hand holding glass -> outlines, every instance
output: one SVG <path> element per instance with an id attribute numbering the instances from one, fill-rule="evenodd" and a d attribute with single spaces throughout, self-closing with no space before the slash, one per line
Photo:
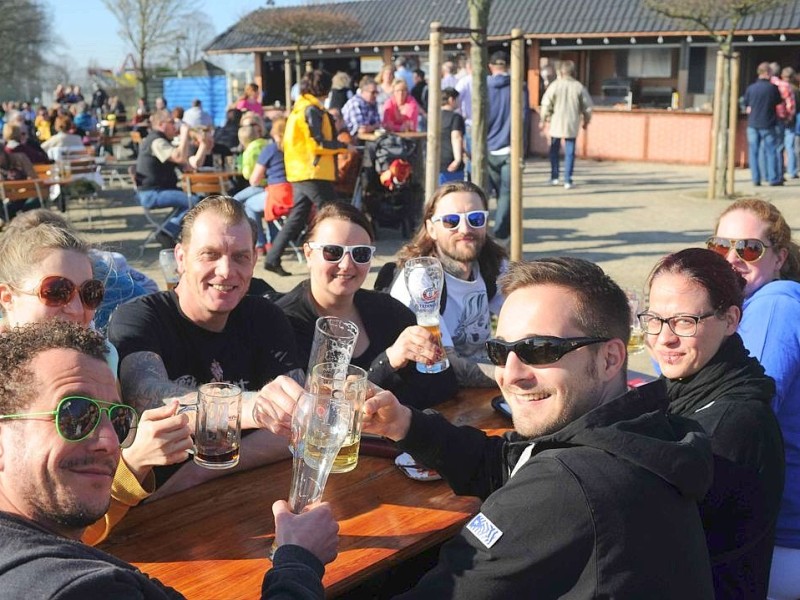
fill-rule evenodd
<path id="1" fill-rule="evenodd" d="M 316 394 L 304 392 L 296 404 L 292 422 L 292 446 L 293 454 L 292 477 L 288 503 L 291 511 L 296 514 L 300 513 L 309 505 L 321 499 L 334 460 L 346 438 L 352 418 L 352 410 L 348 402 L 331 394 Z M 269 553 L 270 559 L 277 548 L 274 542 Z"/>
<path id="2" fill-rule="evenodd" d="M 442 360 L 429 365 L 425 363 L 417 362 L 417 370 L 422 373 L 438 373 L 450 367 L 441 339 L 439 306 L 444 282 L 444 274 L 440 261 L 434 257 L 419 257 L 407 260 L 404 267 L 404 276 L 406 284 L 412 303 L 412 309 L 416 314 L 418 324 L 428 330 L 434 337 L 435 343 L 439 348 Z"/>

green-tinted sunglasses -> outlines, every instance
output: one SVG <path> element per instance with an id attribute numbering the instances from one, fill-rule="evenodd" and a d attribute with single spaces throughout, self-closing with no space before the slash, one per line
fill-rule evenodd
<path id="1" fill-rule="evenodd" d="M 103 412 L 107 413 L 122 448 L 129 447 L 135 438 L 135 432 L 138 421 L 138 416 L 135 410 L 130 406 L 97 400 L 82 396 L 69 396 L 61 400 L 54 411 L 0 415 L 0 420 L 23 419 L 37 417 L 54 416 L 57 431 L 64 440 L 71 442 L 77 442 L 87 439 L 95 430 L 100 422 Z"/>

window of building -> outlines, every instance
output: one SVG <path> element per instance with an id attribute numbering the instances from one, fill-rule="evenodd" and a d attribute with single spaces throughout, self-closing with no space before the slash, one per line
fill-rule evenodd
<path id="1" fill-rule="evenodd" d="M 651 48 L 653 49 L 637 49 L 628 49 L 627 72 L 627 76 L 637 78 L 669 78 L 672 74 L 672 59 L 671 52 L 667 49 Z"/>

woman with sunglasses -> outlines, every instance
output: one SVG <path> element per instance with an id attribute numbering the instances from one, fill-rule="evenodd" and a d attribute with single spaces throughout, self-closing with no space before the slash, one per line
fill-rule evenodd
<path id="1" fill-rule="evenodd" d="M 317 318 L 321 316 L 335 316 L 355 322 L 360 331 L 351 363 L 366 369 L 370 381 L 385 389 L 392 390 L 402 403 L 422 408 L 445 401 L 457 391 L 457 384 L 451 368 L 437 374 L 421 374 L 416 369 L 415 362 L 434 362 L 440 359 L 431 334 L 424 327 L 417 326 L 414 314 L 400 302 L 383 293 L 361 289 L 370 267 L 375 248 L 372 228 L 361 211 L 349 204 L 333 203 L 322 208 L 312 224 L 304 249 L 311 277 L 276 302 L 287 314 L 294 329 L 300 361 L 308 362 Z"/>
<path id="2" fill-rule="evenodd" d="M 800 282 L 800 248 L 791 240 L 791 229 L 778 209 L 769 202 L 758 199 L 742 199 L 729 205 L 719 218 L 713 236 L 707 240 L 707 247 L 725 258 L 746 281 L 742 319 L 738 331 L 747 349 L 763 366 L 767 374 L 775 379 L 777 391 L 772 406 L 783 432 L 787 466 L 783 499 L 777 526 L 769 598 L 800 598 Z"/>
<path id="3" fill-rule="evenodd" d="M 705 249 L 691 248 L 664 257 L 656 264 L 647 281 L 649 308 L 639 316 L 651 356 L 657 361 L 667 388 L 669 412 L 695 420 L 703 427 L 710 439 L 714 456 L 714 475 L 711 489 L 701 503 L 700 512 L 707 538 L 717 598 L 766 598 L 776 520 L 783 486 L 784 463 L 783 446 L 779 426 L 770 406 L 776 387 L 756 359 L 749 356 L 736 330 L 739 324 L 745 282 L 720 256 Z"/>
<path id="4" fill-rule="evenodd" d="M 5 233 L 0 244 L 0 309 L 2 313 L 0 331 L 30 323 L 52 320 L 71 321 L 88 328 L 103 299 L 104 287 L 101 281 L 94 279 L 88 245 L 72 232 L 49 223 L 43 223 L 27 229 L 16 228 L 11 235 Z M 177 405 L 169 405 L 142 413 L 133 443 L 123 450 L 112 488 L 112 504 L 104 519 L 87 528 L 83 540 L 93 545 L 104 539 L 131 506 L 135 506 L 154 491 L 153 466 L 172 463 L 185 459 L 186 451 L 192 445 L 187 416 L 176 415 Z M 68 406 L 67 417 L 89 419 L 92 408 L 91 403 L 75 401 Z M 107 362 L 116 376 L 118 357 L 112 345 L 108 344 Z"/>

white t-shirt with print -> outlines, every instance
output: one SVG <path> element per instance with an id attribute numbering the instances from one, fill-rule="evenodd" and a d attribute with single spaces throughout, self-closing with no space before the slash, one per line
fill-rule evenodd
<path id="1" fill-rule="evenodd" d="M 455 277 L 445 272 L 446 292 L 446 305 L 440 324 L 443 346 L 454 348 L 459 356 L 480 361 L 487 361 L 485 343 L 491 334 L 491 314 L 498 314 L 504 301 L 502 294 L 498 291 L 489 302 L 485 283 L 480 273 L 478 262 L 473 263 L 473 281 L 466 281 Z M 390 290 L 391 295 L 412 309 L 410 296 L 406 287 L 404 278 L 400 275 L 396 279 Z M 501 272 L 506 271 L 507 263 L 501 266 Z"/>

